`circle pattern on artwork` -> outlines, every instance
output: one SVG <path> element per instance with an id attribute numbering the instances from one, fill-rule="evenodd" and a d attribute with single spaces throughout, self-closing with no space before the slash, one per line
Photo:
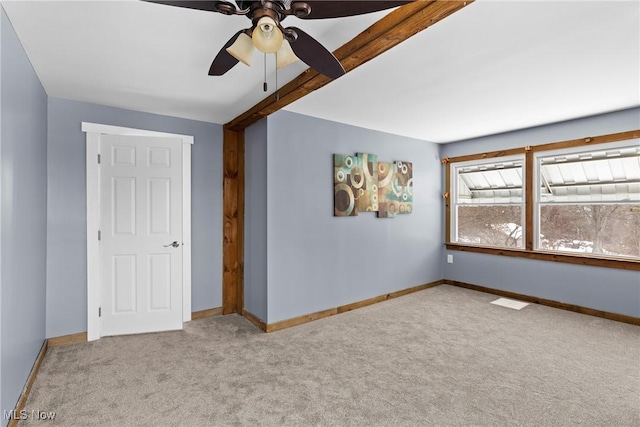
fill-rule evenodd
<path id="1" fill-rule="evenodd" d="M 344 162 L 346 167 L 349 168 L 351 168 L 353 165 L 353 158 L 351 157 L 346 157 Z"/>
<path id="2" fill-rule="evenodd" d="M 335 208 L 335 214 L 338 216 L 349 216 L 353 211 L 355 204 L 355 200 L 354 195 L 351 188 L 344 183 L 340 183 L 335 186 L 334 192 Z"/>
<path id="3" fill-rule="evenodd" d="M 358 189 L 362 187 L 365 181 L 364 175 L 361 168 L 356 166 L 352 170 L 350 176 L 350 180 L 353 187 Z"/>

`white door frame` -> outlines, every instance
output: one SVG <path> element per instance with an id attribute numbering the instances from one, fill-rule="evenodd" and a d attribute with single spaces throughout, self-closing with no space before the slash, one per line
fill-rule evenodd
<path id="1" fill-rule="evenodd" d="M 183 321 L 191 321 L 191 146 L 194 142 L 193 136 L 175 134 L 91 123 L 82 122 L 82 131 L 86 133 L 86 180 L 87 204 L 87 340 L 92 341 L 100 338 L 100 319 L 99 315 L 100 299 L 100 250 L 98 240 L 98 232 L 100 225 L 100 190 L 98 157 L 100 145 L 100 136 L 104 134 L 116 135 L 147 136 L 177 138 L 182 140 L 182 179 L 183 241 L 182 312 Z"/>

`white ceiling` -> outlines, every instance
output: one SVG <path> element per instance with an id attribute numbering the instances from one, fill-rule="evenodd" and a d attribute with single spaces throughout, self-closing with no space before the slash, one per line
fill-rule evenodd
<path id="1" fill-rule="evenodd" d="M 435 142 L 448 142 L 640 106 L 640 0 L 568 1 L 479 0 L 321 89 L 286 107 L 288 111 Z M 221 78 L 206 75 L 216 53 L 235 32 L 250 25 L 246 18 L 129 0 L 119 1 L 78 0 L 74 1 L 5 1 L 1 2 L 49 96 L 224 124 L 262 100 L 263 58 L 256 53 L 251 68 L 239 64 Z M 333 51 L 386 14 L 382 12 L 349 18 L 303 21 L 291 16 L 284 23 L 302 28 Z M 307 68 L 302 62 L 278 71 L 280 86 Z M 275 74 L 269 71 L 270 93 L 274 90 Z M 269 58 L 269 70 L 275 68 Z"/>

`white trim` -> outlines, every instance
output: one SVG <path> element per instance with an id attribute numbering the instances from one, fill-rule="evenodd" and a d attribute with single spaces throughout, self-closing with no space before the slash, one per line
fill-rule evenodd
<path id="1" fill-rule="evenodd" d="M 191 284 L 192 277 L 191 262 L 191 168 L 191 144 L 193 144 L 193 137 L 191 137 L 191 143 L 183 141 L 182 149 L 183 169 L 183 175 L 182 179 L 183 187 L 182 191 L 183 225 L 183 263 L 182 267 L 183 279 L 183 290 L 182 294 L 183 304 L 183 322 L 191 321 L 191 315 L 192 311 L 191 306 Z"/>
<path id="2" fill-rule="evenodd" d="M 457 202 L 458 198 L 458 170 L 467 166 L 473 166 L 514 161 L 521 161 L 522 175 L 522 195 L 520 203 L 502 203 L 503 205 L 521 206 L 522 240 L 522 246 L 518 247 L 521 249 L 525 248 L 526 243 L 525 241 L 524 228 L 526 212 L 525 201 L 526 203 L 526 191 L 525 187 L 526 179 L 526 156 L 523 154 L 512 155 L 492 158 L 478 159 L 452 163 L 450 169 L 450 219 L 450 234 L 449 238 L 451 243 L 458 243 L 458 222 L 457 207 L 463 205 Z M 501 203 L 485 203 L 484 206 L 501 205 Z M 473 205 L 469 204 L 466 206 L 480 206 L 480 204 Z"/>
<path id="3" fill-rule="evenodd" d="M 97 235 L 100 223 L 99 170 L 97 159 L 99 152 L 100 134 L 118 135 L 149 136 L 177 138 L 182 140 L 183 172 L 183 264 L 182 317 L 185 322 L 191 320 L 191 146 L 194 142 L 194 136 L 167 133 L 130 128 L 82 122 L 82 131 L 86 133 L 87 235 L 87 337 L 88 341 L 99 339 L 101 335 L 98 311 L 100 304 L 99 282 L 100 278 L 99 265 L 100 256 Z"/>
<path id="4" fill-rule="evenodd" d="M 100 140 L 100 135 L 96 133 L 86 133 L 86 166 L 87 216 L 87 330 L 88 340 L 94 340 L 100 337 L 100 324 L 98 315 L 98 311 L 100 306 L 100 296 L 99 287 L 91 284 L 100 284 L 100 255 L 99 244 L 97 238 L 97 234 L 100 224 L 99 170 L 97 166 L 97 157 L 99 152 Z"/>
<path id="5" fill-rule="evenodd" d="M 176 134 L 132 128 L 98 124 L 85 122 L 82 122 L 82 132 L 91 133 L 115 135 L 149 136 L 169 137 L 182 139 L 183 143 L 194 144 L 194 137 L 189 135 Z"/>

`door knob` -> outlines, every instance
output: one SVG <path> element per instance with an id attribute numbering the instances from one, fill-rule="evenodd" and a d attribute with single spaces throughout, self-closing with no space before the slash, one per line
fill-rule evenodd
<path id="1" fill-rule="evenodd" d="M 163 247 L 167 247 L 171 246 L 175 248 L 177 248 L 181 245 L 176 241 L 172 242 L 172 243 L 167 245 L 163 245 Z"/>

